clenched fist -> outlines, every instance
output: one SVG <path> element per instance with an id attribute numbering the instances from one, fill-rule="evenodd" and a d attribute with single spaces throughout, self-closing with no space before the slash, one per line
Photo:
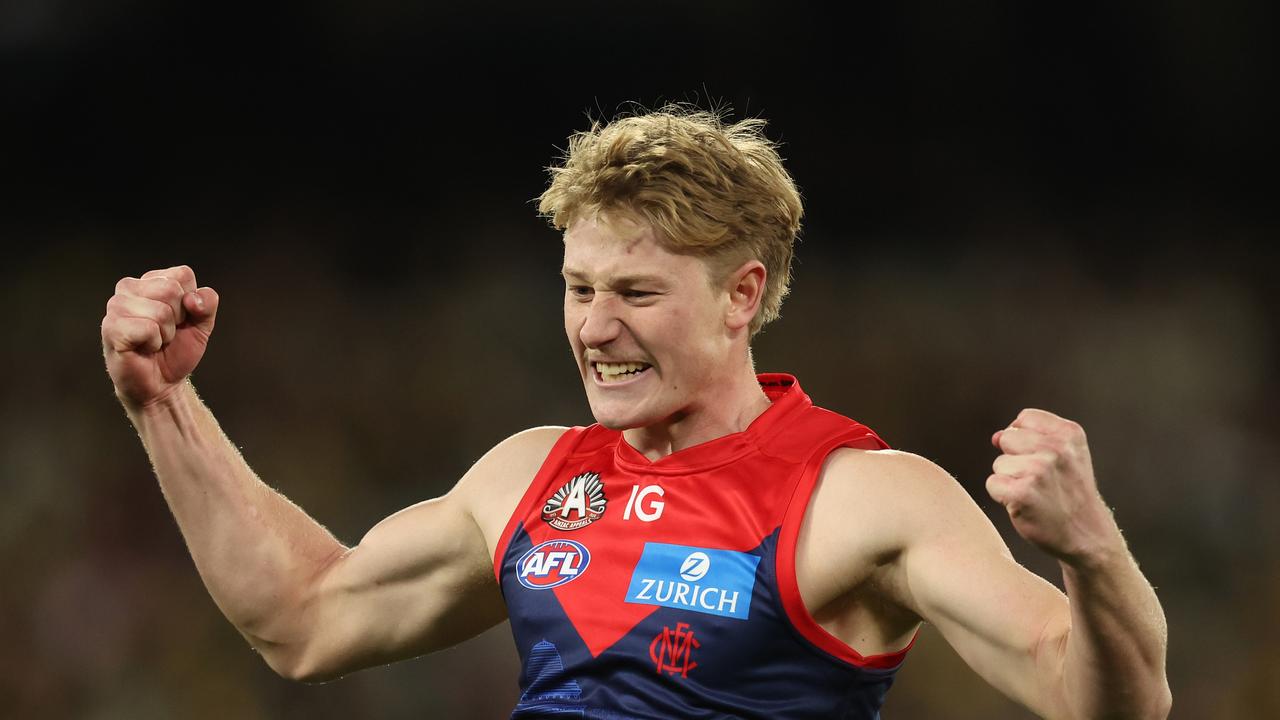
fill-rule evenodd
<path id="1" fill-rule="evenodd" d="M 993 433 L 992 444 L 1004 453 L 995 459 L 986 487 L 991 497 L 1005 507 L 1017 532 L 1026 539 L 1057 558 L 1071 564 L 1087 563 L 1124 544 L 1118 527 L 1098 491 L 1084 429 L 1078 424 L 1043 410 L 1025 409 L 1007 428 Z"/>
<path id="2" fill-rule="evenodd" d="M 185 265 L 161 270 L 152 270 L 137 278 L 124 278 L 117 283 L 114 294 L 108 301 L 101 328 L 106 367 L 121 400 L 127 406 L 137 408 L 155 403 L 174 391 L 194 369 L 202 358 L 214 325 L 219 299 L 218 294 L 209 287 L 198 288 L 193 270 Z"/>

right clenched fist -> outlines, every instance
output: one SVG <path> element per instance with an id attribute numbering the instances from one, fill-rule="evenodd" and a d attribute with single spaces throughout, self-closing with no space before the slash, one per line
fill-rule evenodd
<path id="1" fill-rule="evenodd" d="M 219 299 L 218 294 L 210 287 L 198 288 L 193 270 L 184 265 L 162 270 L 152 270 L 137 278 L 128 277 L 119 281 L 107 305 L 101 328 L 106 367 L 121 400 L 126 406 L 143 407 L 154 403 L 172 393 L 194 369 L 202 358 L 214 325 Z"/>

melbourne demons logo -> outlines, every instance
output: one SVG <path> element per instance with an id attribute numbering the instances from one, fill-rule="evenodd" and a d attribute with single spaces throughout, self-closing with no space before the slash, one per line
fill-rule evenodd
<path id="1" fill-rule="evenodd" d="M 590 553 L 585 546 L 572 540 L 557 539 L 544 542 L 530 549 L 518 560 L 516 568 L 519 582 L 527 588 L 539 590 L 553 588 L 567 583 L 579 577 L 586 569 L 590 561 Z"/>
<path id="2" fill-rule="evenodd" d="M 542 510 L 542 519 L 556 529 L 567 531 L 579 529 L 597 520 L 604 514 L 607 502 L 604 492 L 604 485 L 598 473 L 586 472 L 573 477 L 548 499 Z"/>
<path id="3" fill-rule="evenodd" d="M 679 623 L 674 631 L 666 626 L 652 641 L 649 649 L 651 657 L 659 674 L 665 672 L 673 676 L 678 674 L 682 677 L 688 678 L 688 672 L 699 665 L 692 659 L 693 650 L 700 648 L 701 644 L 694 636 L 694 632 L 687 623 Z"/>

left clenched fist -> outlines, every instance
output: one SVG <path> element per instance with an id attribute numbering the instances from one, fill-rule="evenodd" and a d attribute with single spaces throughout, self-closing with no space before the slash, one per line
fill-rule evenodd
<path id="1" fill-rule="evenodd" d="M 1079 424 L 1043 410 L 1025 409 L 1007 428 L 993 433 L 992 442 L 1002 453 L 993 463 L 993 472 L 985 485 L 990 496 L 1005 507 L 1018 534 L 1068 564 L 1083 564 L 1103 557 L 1111 550 L 1124 545 L 1113 516 L 1098 492 L 1085 433 Z"/>

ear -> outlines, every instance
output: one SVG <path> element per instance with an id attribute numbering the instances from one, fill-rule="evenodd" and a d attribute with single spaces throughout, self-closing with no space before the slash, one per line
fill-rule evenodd
<path id="1" fill-rule="evenodd" d="M 767 272 L 765 267 L 760 261 L 752 259 L 744 263 L 729 275 L 726 281 L 729 303 L 726 326 L 733 330 L 737 330 L 748 327 L 760 308 L 766 286 Z"/>

